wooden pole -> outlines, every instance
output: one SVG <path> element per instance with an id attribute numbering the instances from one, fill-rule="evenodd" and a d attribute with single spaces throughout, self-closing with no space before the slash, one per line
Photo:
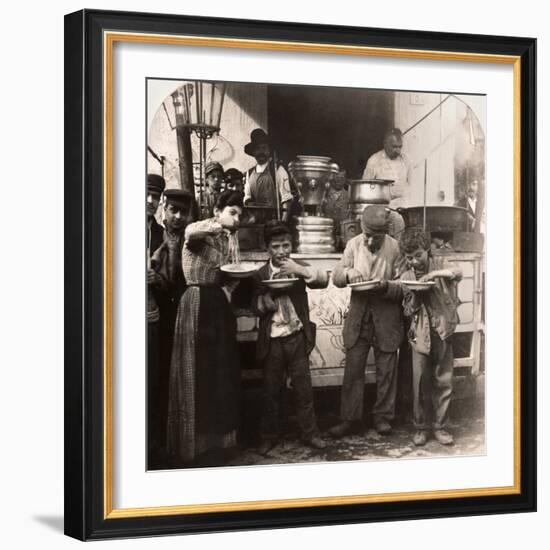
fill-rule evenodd
<path id="1" fill-rule="evenodd" d="M 191 137 L 189 129 L 184 126 L 177 126 L 176 131 L 177 137 L 180 183 L 182 189 L 191 193 L 194 195 L 194 184 L 192 158 Z"/>
<path id="2" fill-rule="evenodd" d="M 277 184 L 277 162 L 276 153 L 277 152 L 273 151 L 273 159 L 272 159 L 274 167 L 273 173 L 275 189 L 276 200 L 277 214 L 277 220 L 280 221 L 281 219 L 280 207 L 280 203 L 279 192 Z"/>
<path id="3" fill-rule="evenodd" d="M 426 229 L 426 213 L 427 191 L 427 157 L 424 162 L 424 183 L 423 204 L 423 230 L 425 233 Z"/>

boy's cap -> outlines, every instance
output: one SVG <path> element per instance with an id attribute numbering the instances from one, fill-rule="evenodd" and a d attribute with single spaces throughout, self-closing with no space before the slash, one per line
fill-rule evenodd
<path id="1" fill-rule="evenodd" d="M 192 194 L 186 191 L 179 189 L 169 189 L 164 192 L 164 196 L 167 204 L 172 204 L 176 206 L 182 207 L 186 207 L 191 204 L 194 198 Z"/>
<path id="2" fill-rule="evenodd" d="M 151 174 L 147 174 L 147 191 L 152 192 L 156 192 L 160 195 L 164 190 L 166 186 L 165 179 L 161 176 L 157 174 L 149 173 Z"/>

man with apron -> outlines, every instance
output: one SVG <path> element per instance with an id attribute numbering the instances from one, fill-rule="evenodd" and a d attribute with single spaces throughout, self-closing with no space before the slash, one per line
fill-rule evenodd
<path id="1" fill-rule="evenodd" d="M 255 217 L 257 222 L 264 222 L 277 216 L 277 212 L 280 212 L 280 217 L 283 221 L 287 221 L 290 214 L 290 208 L 293 198 L 288 174 L 282 166 L 275 167 L 272 157 L 271 143 L 268 136 L 264 130 L 257 128 L 251 132 L 251 141 L 244 148 L 245 153 L 255 158 L 257 164 L 247 172 L 244 190 L 244 206 L 262 207 L 266 209 Z"/>

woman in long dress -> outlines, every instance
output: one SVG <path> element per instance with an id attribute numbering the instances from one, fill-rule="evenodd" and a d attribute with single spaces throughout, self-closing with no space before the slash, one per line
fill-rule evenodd
<path id="1" fill-rule="evenodd" d="M 182 253 L 182 267 L 188 287 L 181 299 L 176 320 L 170 375 L 170 391 L 168 409 L 168 453 L 178 464 L 189 464 L 199 455 L 212 448 L 224 449 L 235 447 L 239 413 L 240 369 L 236 336 L 236 320 L 230 306 L 230 297 L 236 283 L 221 272 L 220 267 L 229 261 L 229 236 L 237 230 L 242 212 L 242 194 L 228 190 L 219 196 L 214 212 L 214 217 L 191 224 L 186 228 L 184 245 Z"/>

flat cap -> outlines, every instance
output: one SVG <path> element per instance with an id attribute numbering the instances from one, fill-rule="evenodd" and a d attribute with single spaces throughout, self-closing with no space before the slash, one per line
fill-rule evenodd
<path id="1" fill-rule="evenodd" d="M 374 234 L 378 234 L 387 233 L 390 210 L 385 205 L 377 204 L 369 204 L 363 211 L 361 220 L 361 224 L 363 231 L 368 231 Z"/>
<path id="2" fill-rule="evenodd" d="M 220 171 L 223 175 L 224 171 L 224 170 L 222 166 L 219 162 L 211 161 L 206 164 L 205 171 L 205 175 L 207 175 L 216 170 Z"/>
<path id="3" fill-rule="evenodd" d="M 177 206 L 187 207 L 191 204 L 195 197 L 190 193 L 186 191 L 179 189 L 169 189 L 164 192 L 164 196 L 167 204 L 173 204 Z"/>
<path id="4" fill-rule="evenodd" d="M 229 168 L 225 173 L 224 177 L 226 181 L 233 181 L 235 180 L 244 178 L 244 174 L 242 172 L 235 168 Z"/>
<path id="5" fill-rule="evenodd" d="M 147 176 L 147 190 L 150 191 L 156 192 L 160 194 L 165 190 L 166 184 L 165 179 L 161 176 L 157 174 L 149 173 Z"/>

